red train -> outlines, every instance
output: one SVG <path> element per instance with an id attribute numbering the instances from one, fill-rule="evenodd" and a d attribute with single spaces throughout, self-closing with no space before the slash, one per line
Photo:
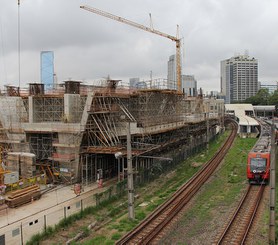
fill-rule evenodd
<path id="1" fill-rule="evenodd" d="M 253 148 L 249 153 L 248 155 L 247 172 L 247 177 L 249 181 L 250 184 L 266 184 L 269 182 L 270 172 L 271 150 L 271 129 L 270 125 L 265 124 L 267 123 L 260 122 L 261 124 L 261 135 L 256 144 Z"/>

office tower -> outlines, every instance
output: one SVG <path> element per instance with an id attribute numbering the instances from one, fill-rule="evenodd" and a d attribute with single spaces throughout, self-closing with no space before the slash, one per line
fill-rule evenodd
<path id="1" fill-rule="evenodd" d="M 139 84 L 140 80 L 139 78 L 130 78 L 129 81 L 129 87 L 132 88 L 137 88 L 137 84 Z"/>
<path id="2" fill-rule="evenodd" d="M 238 55 L 225 60 L 221 61 L 221 92 L 225 97 L 225 103 L 228 104 L 237 102 L 241 102 L 250 97 L 255 95 L 258 91 L 258 62 L 256 58 L 251 58 L 246 54 L 244 55 Z"/>
<path id="3" fill-rule="evenodd" d="M 176 57 L 175 55 L 171 55 L 169 58 L 168 65 L 167 84 L 167 89 L 176 89 L 176 82 L 177 84 L 176 75 Z"/>
<path id="4" fill-rule="evenodd" d="M 53 51 L 41 51 L 41 84 L 42 82 L 45 86 L 45 89 L 52 89 L 54 84 L 54 55 Z"/>
<path id="5" fill-rule="evenodd" d="M 197 82 L 194 76 L 195 75 L 182 75 L 182 92 L 183 92 L 188 96 L 196 97 L 197 95 Z"/>

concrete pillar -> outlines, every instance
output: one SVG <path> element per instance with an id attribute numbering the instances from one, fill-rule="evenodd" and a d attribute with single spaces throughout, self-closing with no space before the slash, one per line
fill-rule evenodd
<path id="1" fill-rule="evenodd" d="M 28 99 L 29 114 L 29 123 L 33 123 L 34 121 L 34 111 L 33 100 L 33 96 L 29 96 Z"/>
<path id="2" fill-rule="evenodd" d="M 80 106 L 80 95 L 78 94 L 64 94 L 64 112 L 65 116 L 64 121 L 67 122 L 74 123 L 78 121 L 76 120 L 81 120 L 77 117 L 78 115 L 78 114 Z"/>

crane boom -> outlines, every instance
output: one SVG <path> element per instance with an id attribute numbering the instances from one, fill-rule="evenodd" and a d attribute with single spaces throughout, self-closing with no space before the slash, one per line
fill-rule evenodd
<path id="1" fill-rule="evenodd" d="M 156 34 L 169 39 L 176 42 L 176 64 L 177 84 L 177 88 L 178 92 L 181 92 L 181 60 L 180 49 L 181 43 L 180 39 L 176 37 L 162 32 L 145 26 L 118 16 L 112 14 L 95 8 L 84 5 L 79 7 L 81 8 L 88 11 L 117 21 L 146 31 L 152 33 Z"/>

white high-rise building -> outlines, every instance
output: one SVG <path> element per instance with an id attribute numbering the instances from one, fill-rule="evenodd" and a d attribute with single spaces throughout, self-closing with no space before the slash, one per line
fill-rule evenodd
<path id="1" fill-rule="evenodd" d="M 246 54 L 244 55 L 238 55 L 225 60 L 221 61 L 221 92 L 225 97 L 225 103 L 228 104 L 235 102 L 243 101 L 248 98 L 255 95 L 258 91 L 258 62 L 256 58 L 251 58 Z"/>
<path id="2" fill-rule="evenodd" d="M 168 65 L 167 82 L 167 89 L 176 89 L 176 82 L 177 84 L 176 75 L 176 57 L 175 55 L 171 55 L 169 58 Z"/>
<path id="3" fill-rule="evenodd" d="M 182 92 L 183 92 L 188 96 L 197 96 L 197 82 L 193 75 L 181 75 L 181 80 Z M 176 55 L 171 55 L 169 58 L 168 65 L 167 84 L 167 89 L 170 89 L 177 90 L 177 84 L 176 65 Z"/>

